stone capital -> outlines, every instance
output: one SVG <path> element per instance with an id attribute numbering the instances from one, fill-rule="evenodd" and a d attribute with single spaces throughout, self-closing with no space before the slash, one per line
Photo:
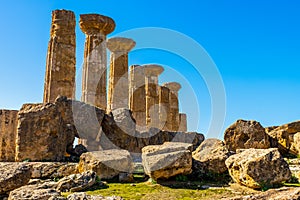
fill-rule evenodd
<path id="1" fill-rule="evenodd" d="M 143 67 L 145 71 L 145 75 L 148 76 L 159 76 L 164 70 L 164 68 L 162 66 L 154 64 L 149 64 L 147 65 L 143 65 Z"/>
<path id="2" fill-rule="evenodd" d="M 111 38 L 107 40 L 107 48 L 112 52 L 124 52 L 128 53 L 130 50 L 134 48 L 136 44 L 134 40 L 128 38 L 116 37 L 115 38 Z"/>
<path id="3" fill-rule="evenodd" d="M 174 92 L 178 92 L 181 88 L 181 85 L 179 83 L 175 82 L 167 82 L 169 83 L 164 83 L 163 86 L 167 87 L 171 90 L 170 91 Z"/>
<path id="4" fill-rule="evenodd" d="M 109 17 L 97 14 L 82 14 L 84 15 L 80 15 L 80 22 L 79 22 L 81 30 L 86 34 L 90 34 L 103 33 L 105 36 L 113 31 L 114 31 L 116 25 L 113 19 Z"/>

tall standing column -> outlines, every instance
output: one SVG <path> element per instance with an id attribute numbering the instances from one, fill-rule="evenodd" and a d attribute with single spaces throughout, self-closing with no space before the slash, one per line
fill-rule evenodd
<path id="1" fill-rule="evenodd" d="M 107 48 L 111 51 L 110 62 L 109 85 L 108 96 L 108 100 L 107 111 L 109 112 L 117 108 L 128 108 L 129 91 L 128 74 L 128 52 L 135 46 L 135 42 L 132 39 L 116 37 L 117 38 L 112 38 L 107 41 Z"/>
<path id="2" fill-rule="evenodd" d="M 186 114 L 182 113 L 179 113 L 179 123 L 180 121 L 179 126 L 179 130 L 177 131 L 183 132 L 187 132 L 187 118 Z"/>
<path id="3" fill-rule="evenodd" d="M 48 47 L 46 69 L 45 81 L 44 88 L 44 93 L 43 102 L 45 103 L 54 102 L 56 98 L 60 95 L 65 96 L 69 98 L 75 98 L 75 76 L 76 68 L 75 70 L 76 60 L 75 53 L 76 47 L 75 25 L 76 27 L 75 16 L 72 11 L 60 10 L 56 10 L 52 12 L 52 21 L 50 35 L 50 39 Z"/>
<path id="4" fill-rule="evenodd" d="M 169 82 L 171 83 L 166 83 L 162 85 L 170 89 L 170 109 L 171 131 L 178 131 L 179 129 L 180 120 L 179 117 L 179 107 L 178 92 L 181 88 L 181 86 L 179 83 L 175 82 Z"/>
<path id="5" fill-rule="evenodd" d="M 146 101 L 145 80 L 145 71 L 143 67 L 138 65 L 134 65 L 130 67 L 130 75 L 129 96 L 129 107 L 136 122 L 137 128 L 140 129 L 146 126 Z"/>
<path id="6" fill-rule="evenodd" d="M 145 71 L 145 80 L 146 100 L 146 126 L 149 127 L 154 127 L 159 128 L 159 92 L 158 77 L 164 70 L 162 66 L 156 65 L 150 64 L 152 65 L 144 65 Z"/>
<path id="7" fill-rule="evenodd" d="M 106 87 L 107 75 L 106 77 L 107 69 L 106 36 L 110 33 L 115 29 L 115 22 L 111 18 L 104 16 L 96 14 L 85 14 L 80 16 L 80 27 L 82 31 L 86 34 L 85 49 L 84 56 L 84 64 L 82 78 L 82 101 L 96 106 L 102 109 L 106 110 L 107 102 Z"/>
<path id="8" fill-rule="evenodd" d="M 158 127 L 162 130 L 168 131 L 171 130 L 170 117 L 170 89 L 164 86 L 160 86 L 159 89 L 159 120 L 160 126 Z"/>

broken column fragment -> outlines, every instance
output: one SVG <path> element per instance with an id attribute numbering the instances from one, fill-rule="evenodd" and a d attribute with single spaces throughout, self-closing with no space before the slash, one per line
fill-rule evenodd
<path id="1" fill-rule="evenodd" d="M 75 57 L 76 43 L 75 28 L 76 24 L 75 17 L 74 13 L 72 11 L 60 10 L 56 10 L 52 12 L 52 22 L 50 34 L 50 39 L 48 47 L 46 69 L 45 81 L 44 88 L 44 95 L 43 102 L 45 103 L 54 102 L 57 96 L 61 95 L 73 99 L 75 94 L 75 75 L 76 55 Z"/>
<path id="2" fill-rule="evenodd" d="M 3 162 L 11 162 L 15 161 L 15 154 L 16 144 L 15 144 L 17 129 L 17 117 L 18 111 L 14 110 L 0 110 L 0 161 Z"/>
<path id="3" fill-rule="evenodd" d="M 178 131 L 179 129 L 180 120 L 179 117 L 179 107 L 178 92 L 181 88 L 181 86 L 179 83 L 175 82 L 171 82 L 163 84 L 163 86 L 168 87 L 170 90 L 170 109 L 171 131 Z"/>
<path id="4" fill-rule="evenodd" d="M 135 42 L 132 39 L 117 37 L 116 38 L 112 38 L 107 41 L 107 48 L 111 51 L 110 62 L 109 88 L 108 93 L 108 100 L 107 111 L 109 112 L 117 108 L 128 108 L 128 101 L 129 97 L 128 90 L 129 92 L 128 73 L 128 52 L 135 46 Z"/>
<path id="5" fill-rule="evenodd" d="M 82 101 L 96 106 L 104 110 L 106 110 L 107 103 L 106 86 L 107 77 L 106 76 L 107 69 L 106 64 L 107 64 L 106 41 L 106 35 L 112 32 L 115 28 L 115 22 L 109 17 L 97 14 L 85 14 L 80 16 L 80 27 L 82 31 L 86 34 L 85 49 L 84 54 L 84 62 L 82 78 Z"/>
<path id="6" fill-rule="evenodd" d="M 158 128 L 159 126 L 159 92 L 158 77 L 164 70 L 163 66 L 152 64 L 148 65 L 144 65 L 145 71 L 145 80 L 146 100 L 146 126 L 149 127 L 154 127 Z"/>

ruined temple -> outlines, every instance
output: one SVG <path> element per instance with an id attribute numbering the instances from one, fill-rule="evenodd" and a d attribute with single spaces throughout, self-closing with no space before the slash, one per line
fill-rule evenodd
<path id="1" fill-rule="evenodd" d="M 152 144 L 159 144 L 173 140 L 198 144 L 204 139 L 202 134 L 187 133 L 187 115 L 179 112 L 179 91 L 181 87 L 180 83 L 170 82 L 159 86 L 159 76 L 165 70 L 162 66 L 154 64 L 128 66 L 129 52 L 137 45 L 133 39 L 119 37 L 106 39 L 108 35 L 114 31 L 116 24 L 112 18 L 97 14 L 86 14 L 80 15 L 79 24 L 81 30 L 86 36 L 84 52 L 84 60 L 82 75 L 81 101 L 75 101 L 75 87 L 76 59 L 75 55 L 76 43 L 76 37 L 75 33 L 76 23 L 75 15 L 72 11 L 56 10 L 52 12 L 52 20 L 48 47 L 45 78 L 43 103 L 31 104 L 24 104 L 20 110 L 0 110 L 0 161 L 20 161 L 28 159 L 34 161 L 48 160 L 53 161 L 63 161 L 66 156 L 76 154 L 73 145 L 75 137 L 79 138 L 79 144 L 83 144 L 89 151 L 117 148 L 125 149 L 131 152 L 140 153 L 143 147 Z M 107 50 L 110 50 L 110 64 L 107 63 Z M 107 73 L 109 69 L 109 74 L 107 82 Z"/>

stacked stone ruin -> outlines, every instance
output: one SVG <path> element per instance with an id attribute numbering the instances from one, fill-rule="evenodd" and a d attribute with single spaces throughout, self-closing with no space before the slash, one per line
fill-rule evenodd
<path id="1" fill-rule="evenodd" d="M 97 14 L 84 14 L 80 16 L 80 28 L 86 36 L 84 54 L 84 61 L 82 77 L 82 94 L 81 101 L 85 102 L 110 112 L 114 109 L 121 108 L 130 108 L 139 127 L 154 127 L 169 131 L 187 131 L 186 119 L 186 115 L 179 112 L 179 105 L 178 92 L 181 88 L 181 84 L 174 82 L 166 83 L 159 87 L 158 77 L 165 70 L 162 66 L 151 64 L 141 66 L 133 65 L 129 73 L 128 66 L 128 54 L 134 47 L 136 42 L 131 39 L 118 37 L 107 39 L 107 35 L 113 32 L 116 26 L 114 20 L 109 17 Z M 48 51 L 44 96 L 44 103 L 50 102 L 54 102 L 58 95 L 65 96 L 74 99 L 75 83 L 75 19 L 74 14 L 70 11 L 58 10 L 53 12 L 51 34 Z M 111 52 L 110 60 L 109 79 L 109 84 L 107 88 L 107 54 L 106 48 Z"/>
<path id="2" fill-rule="evenodd" d="M 122 108 L 129 109 L 136 124 L 137 130 L 145 131 L 155 127 L 161 131 L 182 132 L 187 132 L 187 115 L 179 112 L 179 103 L 178 92 L 182 86 L 178 83 L 171 82 L 159 85 L 159 76 L 165 69 L 161 66 L 153 64 L 128 66 L 128 53 L 137 45 L 133 39 L 117 37 L 107 39 L 107 35 L 113 32 L 116 26 L 114 20 L 109 17 L 97 14 L 82 14 L 79 23 L 81 31 L 86 35 L 84 54 L 84 63 L 82 73 L 82 91 L 81 102 L 103 110 L 108 114 L 114 110 Z M 32 128 L 27 125 L 31 123 L 40 123 L 31 126 L 38 127 L 51 127 L 54 119 L 59 123 L 66 123 L 58 130 L 48 130 L 42 134 L 51 134 L 63 131 L 69 131 L 73 138 L 73 130 L 72 119 L 66 119 L 68 111 L 61 112 L 61 107 L 70 109 L 66 103 L 57 102 L 57 97 L 62 96 L 75 101 L 76 51 L 76 20 L 73 11 L 55 10 L 52 14 L 52 21 L 47 56 L 43 104 L 24 104 L 20 111 L 12 110 L 0 110 L 0 161 L 20 161 L 26 158 L 34 147 L 26 144 L 33 144 L 35 137 L 43 137 L 38 130 L 35 134 L 27 133 Z M 79 139 L 79 143 L 84 144 L 95 142 L 86 138 Z M 110 50 L 110 64 L 108 69 L 107 62 L 107 50 Z M 47 112 L 57 117 L 52 120 L 47 118 Z M 66 139 L 66 145 L 70 146 L 73 140 Z M 64 150 L 60 151 L 58 161 L 64 155 Z M 57 158 L 50 155 L 49 160 L 57 160 Z M 49 151 L 49 145 L 44 145 L 45 150 Z M 109 68 L 108 87 L 107 84 L 107 72 Z M 52 148 L 56 141 L 51 141 Z M 28 118 L 33 116 L 34 120 Z M 34 114 L 29 116 L 28 113 Z"/>

